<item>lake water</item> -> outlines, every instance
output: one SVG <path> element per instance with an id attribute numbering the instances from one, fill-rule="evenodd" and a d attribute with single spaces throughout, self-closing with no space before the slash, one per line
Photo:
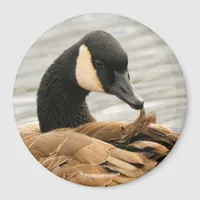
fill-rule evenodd
<path id="1" fill-rule="evenodd" d="M 179 64 L 171 51 L 162 39 L 149 29 L 139 23 L 123 17 L 105 14 L 95 14 L 80 16 L 63 22 L 52 28 L 36 41 L 27 53 L 19 69 L 16 79 L 14 91 L 14 108 L 17 124 L 20 124 L 37 120 L 36 109 L 36 92 L 41 78 L 47 68 L 62 52 L 80 39 L 85 34 L 91 31 L 99 29 L 109 32 L 116 37 L 128 54 L 129 62 L 128 68 L 129 68 L 132 84 L 138 93 L 145 100 L 145 108 L 147 112 L 154 111 L 157 115 L 158 123 L 180 132 L 183 126 L 186 113 L 186 106 L 187 102 L 185 85 L 183 76 Z M 134 110 L 114 96 L 103 94 L 98 94 L 93 92 L 88 96 L 87 100 L 91 113 L 100 121 L 132 121 L 138 116 L 139 112 Z"/>

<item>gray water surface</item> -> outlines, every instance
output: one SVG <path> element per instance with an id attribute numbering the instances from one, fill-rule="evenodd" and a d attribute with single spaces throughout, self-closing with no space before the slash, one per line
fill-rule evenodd
<path id="1" fill-rule="evenodd" d="M 59 24 L 48 31 L 36 41 L 27 53 L 19 69 L 16 79 L 14 91 L 14 108 L 16 120 L 18 125 L 26 122 L 37 121 L 36 106 L 36 94 L 40 80 L 46 70 L 57 57 L 66 49 L 76 42 L 88 32 L 99 29 L 109 32 L 119 41 L 127 53 L 129 60 L 129 69 L 132 83 L 137 92 L 141 95 L 145 102 L 145 108 L 147 112 L 156 111 L 158 123 L 180 132 L 183 128 L 186 111 L 186 92 L 184 80 L 179 64 L 171 51 L 162 39 L 149 29 L 139 23 L 120 16 L 104 14 L 94 14 L 92 15 L 85 15 L 75 18 L 67 20 Z M 98 121 L 132 121 L 138 116 L 139 112 L 132 109 L 123 102 L 114 96 L 92 92 L 87 98 L 87 101 L 91 112 Z"/>

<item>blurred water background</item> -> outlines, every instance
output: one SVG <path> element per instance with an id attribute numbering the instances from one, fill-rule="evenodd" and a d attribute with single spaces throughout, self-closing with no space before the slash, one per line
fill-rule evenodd
<path id="1" fill-rule="evenodd" d="M 41 78 L 52 62 L 66 49 L 79 40 L 82 36 L 91 31 L 99 29 L 109 32 L 119 41 L 127 53 L 129 60 L 129 69 L 132 83 L 137 92 L 141 95 L 145 102 L 145 108 L 147 112 L 156 111 L 158 123 L 180 132 L 183 126 L 186 113 L 186 92 L 184 80 L 180 67 L 175 57 L 163 40 L 148 28 L 135 21 L 119 16 L 107 14 L 92 14 L 81 16 L 67 20 L 59 24 L 48 31 L 36 41 L 27 53 L 22 62 L 17 75 L 14 90 L 14 108 L 17 125 L 28 122 L 37 121 L 36 106 L 36 92 Z M 97 94 L 93 92 L 86 98 L 91 112 L 99 121 L 132 121 L 138 116 L 139 112 L 134 110 L 114 96 L 103 94 Z"/>

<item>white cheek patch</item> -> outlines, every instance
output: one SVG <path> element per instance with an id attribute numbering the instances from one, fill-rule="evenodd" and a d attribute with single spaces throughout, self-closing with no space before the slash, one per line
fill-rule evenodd
<path id="1" fill-rule="evenodd" d="M 77 59 L 76 68 L 76 78 L 79 85 L 83 88 L 90 91 L 105 92 L 99 79 L 97 76 L 96 71 L 92 63 L 91 56 L 91 55 L 88 49 L 85 45 L 81 45 L 80 49 L 79 50 L 79 54 Z"/>

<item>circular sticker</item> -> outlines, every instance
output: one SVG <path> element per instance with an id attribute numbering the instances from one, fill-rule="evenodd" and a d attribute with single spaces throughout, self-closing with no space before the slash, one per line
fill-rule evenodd
<path id="1" fill-rule="evenodd" d="M 136 21 L 122 16 L 110 14 L 88 14 L 66 20 L 49 30 L 34 43 L 25 56 L 22 62 L 17 75 L 14 88 L 14 108 L 17 125 L 20 135 L 28 149 L 38 162 L 51 172 L 62 178 L 71 182 L 87 186 L 94 186 L 101 187 L 118 185 L 132 181 L 144 175 L 158 165 L 169 153 L 178 139 L 183 127 L 186 113 L 187 100 L 185 82 L 177 59 L 164 41 L 150 29 Z"/>

